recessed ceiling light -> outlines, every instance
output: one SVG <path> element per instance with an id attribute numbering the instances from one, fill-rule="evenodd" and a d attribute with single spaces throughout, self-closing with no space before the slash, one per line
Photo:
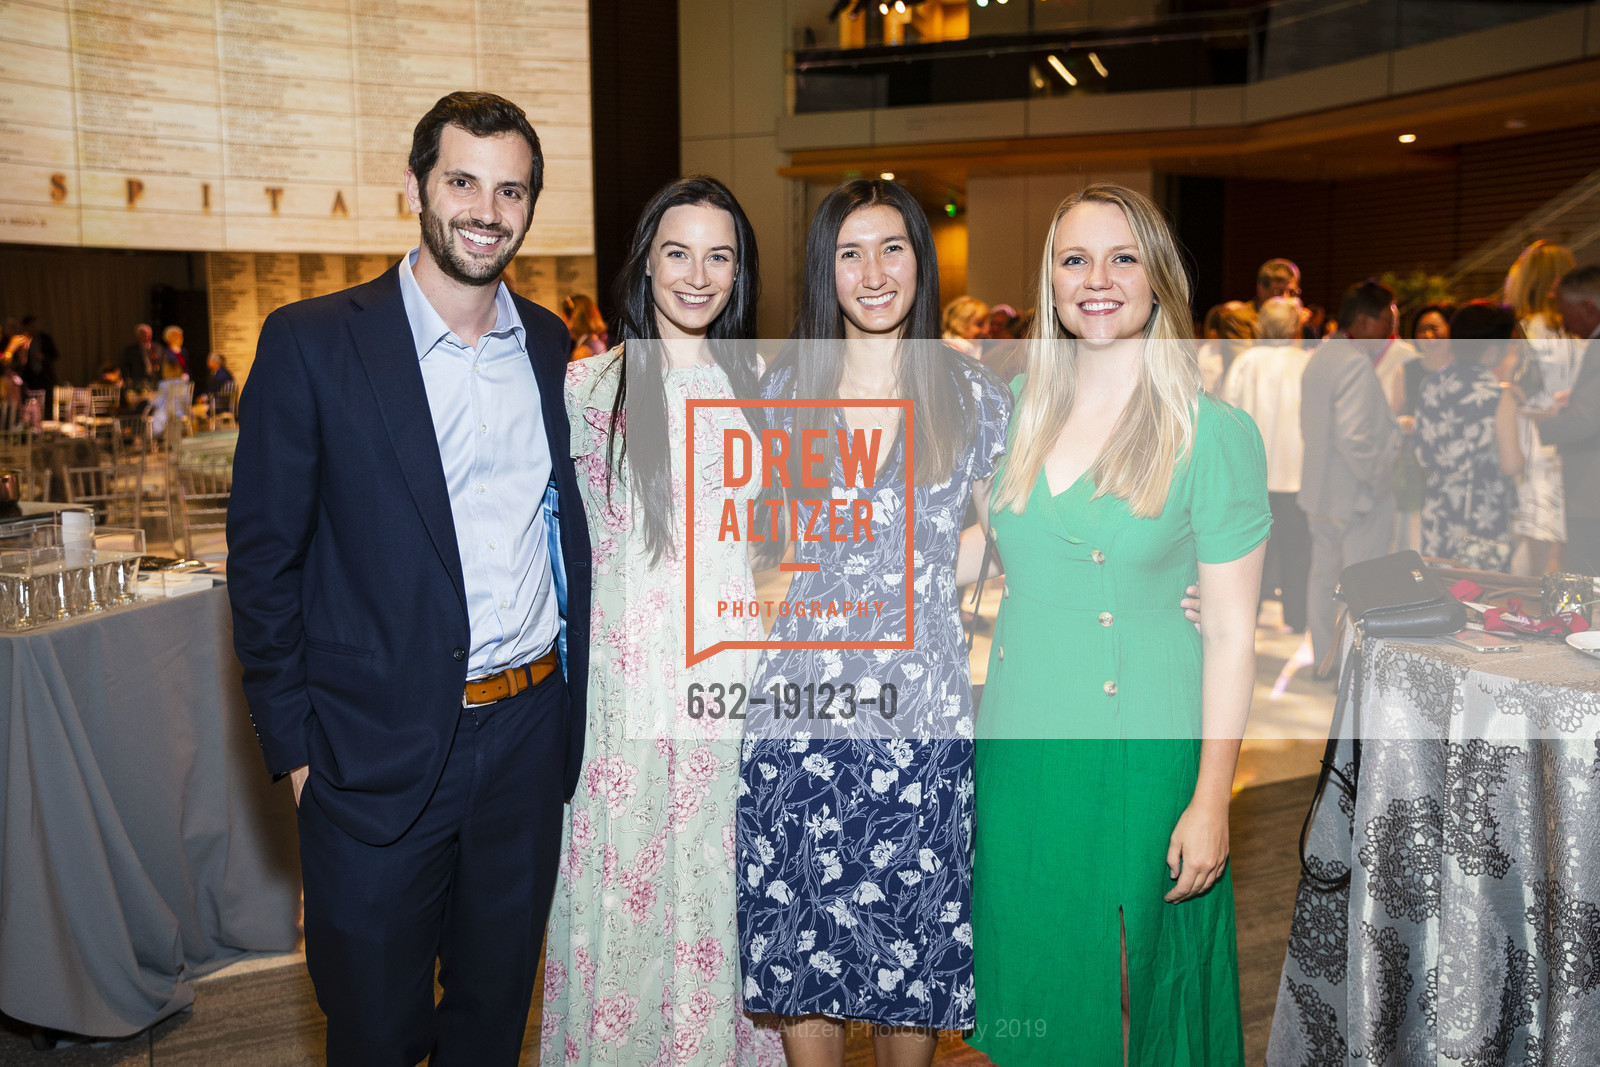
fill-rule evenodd
<path id="1" fill-rule="evenodd" d="M 1102 78 L 1108 77 L 1108 70 L 1095 52 L 1091 51 L 1087 57 L 1092 65 Z"/>
<path id="2" fill-rule="evenodd" d="M 895 173 L 891 171 L 884 171 L 879 174 L 880 180 L 889 181 L 893 181 L 895 178 Z"/>
<path id="3" fill-rule="evenodd" d="M 1399 135 L 1398 139 L 1399 143 L 1406 144 L 1414 143 L 1417 139 L 1417 135 L 1413 133 L 1405 133 Z"/>
<path id="4" fill-rule="evenodd" d="M 1069 86 L 1076 86 L 1078 83 L 1077 79 L 1056 55 L 1052 54 L 1048 56 L 1048 62 L 1051 66 Z"/>

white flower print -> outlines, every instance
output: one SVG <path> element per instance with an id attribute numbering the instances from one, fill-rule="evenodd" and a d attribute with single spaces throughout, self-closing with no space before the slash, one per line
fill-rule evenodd
<path id="1" fill-rule="evenodd" d="M 757 935 L 752 940 L 748 949 L 752 962 L 760 963 L 765 954 L 768 943 L 768 938 L 764 935 Z"/>
<path id="2" fill-rule="evenodd" d="M 952 935 L 955 940 L 968 947 L 972 946 L 972 929 L 970 923 L 961 923 L 952 930 Z"/>
<path id="3" fill-rule="evenodd" d="M 782 879 L 774 881 L 768 885 L 765 895 L 774 899 L 786 905 L 792 902 L 792 895 L 788 886 Z"/>
<path id="4" fill-rule="evenodd" d="M 877 793 L 885 793 L 896 784 L 898 777 L 898 771 L 890 771 L 874 768 L 872 772 L 872 790 Z"/>
<path id="5" fill-rule="evenodd" d="M 904 971 L 900 969 L 889 970 L 880 968 L 877 973 L 877 984 L 880 989 L 886 991 L 893 991 L 898 985 L 904 976 Z"/>
<path id="6" fill-rule="evenodd" d="M 924 872 L 935 873 L 942 865 L 935 852 L 929 848 L 921 848 L 918 855 L 919 865 Z"/>
<path id="7" fill-rule="evenodd" d="M 769 781 L 776 777 L 778 772 L 776 767 L 772 764 L 767 762 L 762 762 L 758 765 L 758 769 L 764 779 Z"/>
<path id="8" fill-rule="evenodd" d="M 961 913 L 960 902 L 952 901 L 946 901 L 939 921 L 943 923 L 952 923 L 958 921 Z"/>
<path id="9" fill-rule="evenodd" d="M 814 953 L 807 962 L 814 968 L 827 974 L 831 977 L 838 977 L 842 967 L 841 961 L 826 951 Z"/>
<path id="10" fill-rule="evenodd" d="M 837 898 L 827 905 L 825 909 L 842 928 L 854 928 L 857 924 L 857 920 L 842 898 Z"/>
<path id="11" fill-rule="evenodd" d="M 886 900 L 886 896 L 876 883 L 865 881 L 857 885 L 853 895 L 853 900 L 858 906 L 862 906 L 877 902 Z"/>
<path id="12" fill-rule="evenodd" d="M 906 886 L 912 886 L 918 884 L 922 881 L 922 876 L 921 872 L 914 870 L 904 870 L 897 872 L 899 877 Z"/>
<path id="13" fill-rule="evenodd" d="M 880 869 L 884 867 L 894 855 L 897 846 L 892 842 L 885 840 L 880 840 L 873 847 L 869 856 L 874 867 Z"/>
<path id="14" fill-rule="evenodd" d="M 794 950 L 798 953 L 803 953 L 812 951 L 815 946 L 816 936 L 816 931 L 813 929 L 801 931 Z"/>
<path id="15" fill-rule="evenodd" d="M 918 958 L 918 952 L 916 948 L 909 940 L 899 939 L 892 943 L 890 950 L 903 967 L 911 967 Z"/>
<path id="16" fill-rule="evenodd" d="M 899 800 L 913 806 L 919 806 L 922 802 L 922 782 L 914 782 L 899 793 Z"/>
<path id="17" fill-rule="evenodd" d="M 815 776 L 825 779 L 831 779 L 834 771 L 834 763 L 820 754 L 814 753 L 805 758 L 802 762 L 803 769 Z"/>
<path id="18" fill-rule="evenodd" d="M 901 769 L 909 767 L 914 758 L 914 752 L 910 743 L 902 739 L 897 738 L 888 742 L 888 749 L 897 766 Z"/>
<path id="19" fill-rule="evenodd" d="M 822 872 L 821 883 L 826 884 L 841 877 L 842 869 L 838 852 L 834 850 L 827 850 L 817 854 L 817 861 Z"/>

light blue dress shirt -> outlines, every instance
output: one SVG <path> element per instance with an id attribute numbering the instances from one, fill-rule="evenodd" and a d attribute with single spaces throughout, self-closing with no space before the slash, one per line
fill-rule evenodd
<path id="1" fill-rule="evenodd" d="M 542 505 L 552 469 L 537 383 L 526 348 L 525 328 L 503 282 L 496 291 L 496 324 L 471 348 L 447 326 L 417 285 L 412 267 L 419 250 L 414 249 L 399 262 L 400 286 L 419 361 L 443 466 L 461 560 L 470 628 L 469 679 L 536 659 L 557 638 L 559 616 Z"/>

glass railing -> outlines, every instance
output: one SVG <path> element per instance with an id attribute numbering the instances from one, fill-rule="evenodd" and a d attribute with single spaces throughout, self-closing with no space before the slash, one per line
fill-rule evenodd
<path id="1" fill-rule="evenodd" d="M 976 18 L 959 38 L 923 41 L 903 22 L 890 44 L 870 33 L 836 35 L 844 47 L 797 47 L 793 54 L 796 113 L 1052 97 L 1087 94 L 1240 85 L 1543 16 L 1576 5 L 1576 0 L 1531 2 L 1504 0 L 1281 0 L 1256 6 L 1168 13 L 1105 25 L 1039 25 L 1038 6 L 1009 0 L 1022 19 L 1020 31 L 975 34 Z M 858 18 L 881 25 L 893 22 L 873 2 Z M 824 36 L 810 29 L 801 44 Z"/>

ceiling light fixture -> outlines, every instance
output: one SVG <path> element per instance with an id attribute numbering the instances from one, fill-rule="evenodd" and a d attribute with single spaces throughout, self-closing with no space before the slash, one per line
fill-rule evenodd
<path id="1" fill-rule="evenodd" d="M 1108 77 L 1108 73 L 1107 69 L 1096 53 L 1091 50 L 1087 57 L 1094 68 L 1102 78 Z"/>
<path id="2" fill-rule="evenodd" d="M 904 14 L 906 10 L 904 0 L 895 0 L 894 7 L 897 14 Z"/>
<path id="3" fill-rule="evenodd" d="M 1417 138 L 1417 134 L 1412 133 L 1399 134 L 1398 139 L 1399 143 L 1404 144 L 1410 144 L 1416 142 Z"/>
<path id="4" fill-rule="evenodd" d="M 879 178 L 885 181 L 893 181 L 895 178 L 895 173 L 891 171 L 885 171 L 880 173 Z"/>
<path id="5" fill-rule="evenodd" d="M 1056 55 L 1052 54 L 1048 56 L 1048 62 L 1053 68 L 1066 82 L 1070 86 L 1077 86 L 1078 82 L 1076 78 Z"/>

